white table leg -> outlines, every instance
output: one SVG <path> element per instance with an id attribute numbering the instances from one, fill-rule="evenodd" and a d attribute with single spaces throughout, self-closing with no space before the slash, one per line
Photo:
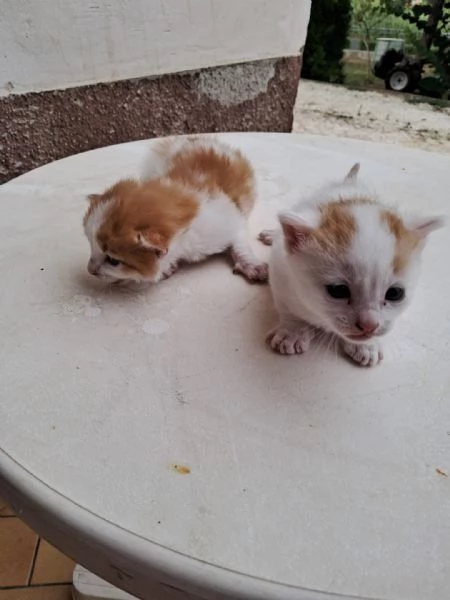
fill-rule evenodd
<path id="1" fill-rule="evenodd" d="M 72 595 L 74 600 L 136 600 L 136 598 L 103 580 L 79 565 L 74 568 Z"/>

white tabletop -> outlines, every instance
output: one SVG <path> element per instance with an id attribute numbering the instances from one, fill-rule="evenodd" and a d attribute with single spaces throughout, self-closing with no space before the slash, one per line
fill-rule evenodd
<path id="1" fill-rule="evenodd" d="M 264 343 L 265 331 L 275 322 L 268 289 L 233 276 L 224 258 L 185 270 L 146 291 L 113 290 L 89 277 L 85 269 L 89 250 L 80 225 L 88 193 L 98 192 L 122 176 L 136 174 L 149 142 L 137 142 L 93 151 L 50 164 L 1 187 L 0 258 L 0 484 L 27 518 L 33 505 L 52 507 L 48 530 L 65 524 L 107 542 L 110 551 L 136 553 L 141 564 L 184 581 L 204 597 L 279 598 L 328 598 L 330 594 L 388 600 L 437 600 L 448 596 L 450 583 L 450 301 L 450 231 L 434 233 L 424 254 L 422 276 L 414 303 L 387 342 L 384 363 L 375 369 L 360 369 L 325 349 L 316 349 L 301 358 L 273 355 Z M 251 222 L 253 233 L 273 223 L 276 211 L 329 177 L 341 177 L 357 159 L 362 162 L 362 174 L 390 201 L 431 213 L 449 213 L 450 159 L 439 155 L 364 142 L 278 134 L 226 134 L 222 138 L 241 147 L 253 162 L 260 182 L 260 201 Z M 77 550 L 69 539 L 58 542 L 73 555 Z M 268 251 L 254 242 L 261 256 Z"/>

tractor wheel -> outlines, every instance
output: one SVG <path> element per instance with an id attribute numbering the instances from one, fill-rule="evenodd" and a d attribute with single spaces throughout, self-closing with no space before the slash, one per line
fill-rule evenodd
<path id="1" fill-rule="evenodd" d="M 408 69 L 398 67 L 391 70 L 386 77 L 385 81 L 385 85 L 386 89 L 398 92 L 413 92 L 416 86 L 415 81 L 413 73 Z"/>

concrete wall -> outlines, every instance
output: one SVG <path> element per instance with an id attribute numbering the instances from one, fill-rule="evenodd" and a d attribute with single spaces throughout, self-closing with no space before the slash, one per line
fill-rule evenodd
<path id="1" fill-rule="evenodd" d="M 0 0 L 0 96 L 12 94 L 61 89 L 89 84 L 173 73 L 271 58 L 298 56 L 305 41 L 311 0 Z"/>

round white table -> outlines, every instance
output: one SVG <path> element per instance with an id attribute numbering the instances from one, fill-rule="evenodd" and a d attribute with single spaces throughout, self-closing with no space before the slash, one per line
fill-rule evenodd
<path id="1" fill-rule="evenodd" d="M 1 187 L 0 260 L 0 493 L 35 530 L 93 572 L 118 587 L 147 600 L 183 598 L 262 600 L 357 598 L 392 600 L 438 600 L 448 597 L 450 586 L 450 268 L 450 233 L 446 229 L 432 235 L 424 254 L 422 275 L 414 303 L 386 342 L 385 362 L 373 369 L 361 369 L 323 347 L 301 357 L 277 356 L 265 346 L 264 335 L 275 319 L 267 286 L 252 286 L 233 274 L 222 257 L 185 270 L 146 291 L 109 288 L 87 275 L 88 245 L 81 227 L 87 194 L 100 191 L 120 177 L 137 174 L 149 142 L 138 142 L 100 149 L 56 162 L 21 177 Z M 260 182 L 260 201 L 250 222 L 253 234 L 275 222 L 275 213 L 327 178 L 342 177 L 356 160 L 362 163 L 361 175 L 374 183 L 386 199 L 417 210 L 449 214 L 450 158 L 436 154 L 356 141 L 278 134 L 226 134 L 222 138 L 242 148 L 253 162 Z M 255 248 L 262 256 L 269 250 L 255 242 Z"/>

